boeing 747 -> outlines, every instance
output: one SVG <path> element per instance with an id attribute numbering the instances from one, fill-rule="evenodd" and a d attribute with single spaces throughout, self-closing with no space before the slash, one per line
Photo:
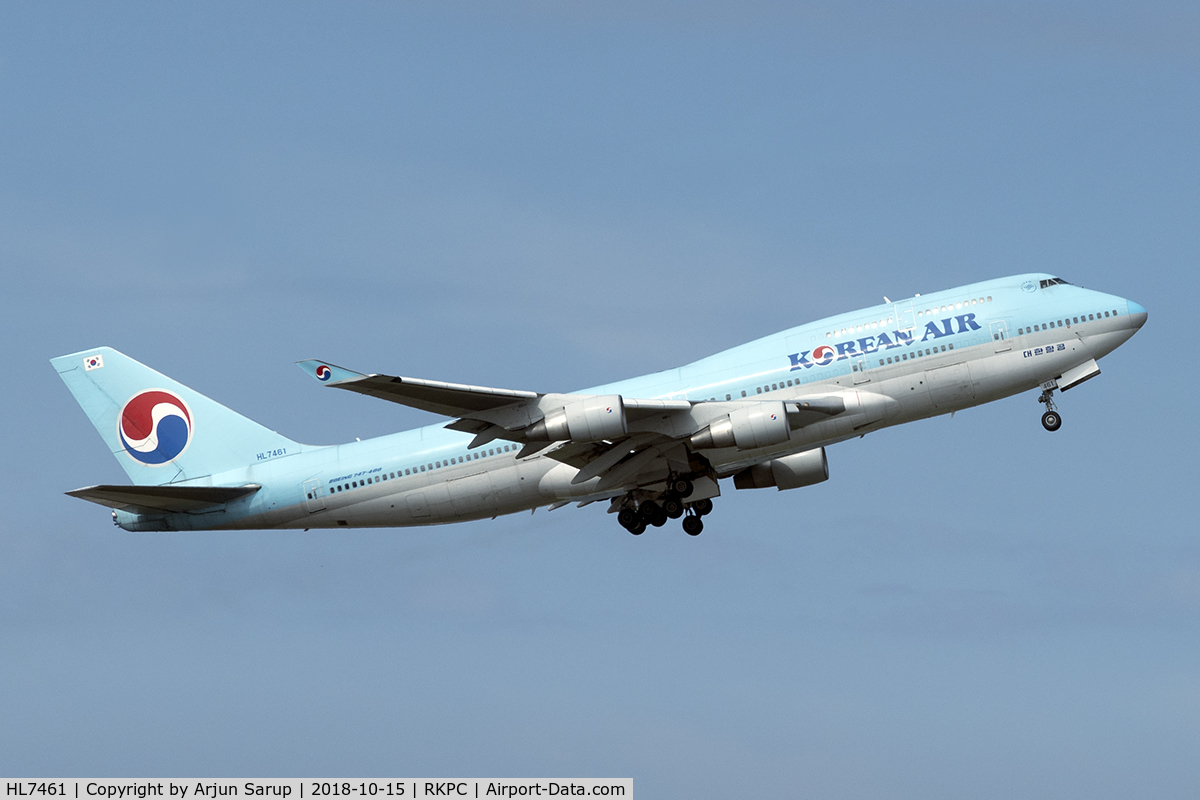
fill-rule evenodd
<path id="1" fill-rule="evenodd" d="M 450 422 L 342 445 L 310 446 L 287 439 L 109 347 L 100 347 L 51 359 L 54 366 L 134 485 L 94 485 L 66 493 L 111 508 L 115 524 L 128 531 L 389 527 L 452 523 L 574 503 L 583 506 L 603 501 L 622 527 L 636 535 L 680 517 L 686 533 L 697 536 L 723 487 L 795 489 L 828 480 L 827 447 L 880 429 L 953 412 L 1028 391 L 1039 391 L 1044 429 L 1055 432 L 1063 424 L 1053 397 L 1101 374 L 1097 362 L 1132 337 L 1148 319 L 1145 309 L 1131 300 L 1075 286 L 1049 274 L 1025 274 L 900 300 L 794 327 L 674 369 L 576 392 L 554 393 L 484 387 L 352 371 L 318 359 L 298 363 L 318 383 L 442 415 Z"/>

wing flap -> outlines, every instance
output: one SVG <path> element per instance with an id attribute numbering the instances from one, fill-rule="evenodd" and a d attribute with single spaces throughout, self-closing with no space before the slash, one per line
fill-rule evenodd
<path id="1" fill-rule="evenodd" d="M 66 492 L 66 494 L 111 508 L 138 513 L 182 513 L 199 511 L 222 505 L 252 494 L 262 488 L 257 483 L 239 487 L 97 485 Z"/>

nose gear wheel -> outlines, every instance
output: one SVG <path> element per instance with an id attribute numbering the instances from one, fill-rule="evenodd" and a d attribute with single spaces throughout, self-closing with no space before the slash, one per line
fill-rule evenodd
<path id="1" fill-rule="evenodd" d="M 1051 432 L 1056 431 L 1062 426 L 1062 420 L 1061 416 L 1057 411 L 1055 404 L 1052 397 L 1053 393 L 1053 388 L 1045 388 L 1037 401 L 1046 405 L 1046 410 L 1041 419 L 1042 424 L 1045 429 Z"/>

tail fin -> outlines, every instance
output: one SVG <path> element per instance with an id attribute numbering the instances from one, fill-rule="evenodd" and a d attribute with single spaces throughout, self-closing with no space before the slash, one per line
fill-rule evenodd
<path id="1" fill-rule="evenodd" d="M 272 457 L 299 453 L 303 447 L 111 348 L 103 347 L 55 358 L 50 361 L 132 481 L 138 485 L 160 485 L 198 478 L 253 464 L 268 452 Z"/>

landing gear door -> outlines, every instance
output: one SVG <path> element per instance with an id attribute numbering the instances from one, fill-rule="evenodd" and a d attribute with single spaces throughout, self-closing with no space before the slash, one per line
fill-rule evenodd
<path id="1" fill-rule="evenodd" d="M 320 481 L 316 479 L 312 479 L 305 481 L 302 485 L 302 490 L 305 496 L 305 501 L 306 507 L 310 514 L 326 509 L 323 496 L 321 492 Z"/>
<path id="2" fill-rule="evenodd" d="M 1012 349 L 1011 341 L 1009 337 L 1008 329 L 1006 321 L 1000 321 L 992 322 L 990 326 L 995 352 L 1005 352 Z"/>

